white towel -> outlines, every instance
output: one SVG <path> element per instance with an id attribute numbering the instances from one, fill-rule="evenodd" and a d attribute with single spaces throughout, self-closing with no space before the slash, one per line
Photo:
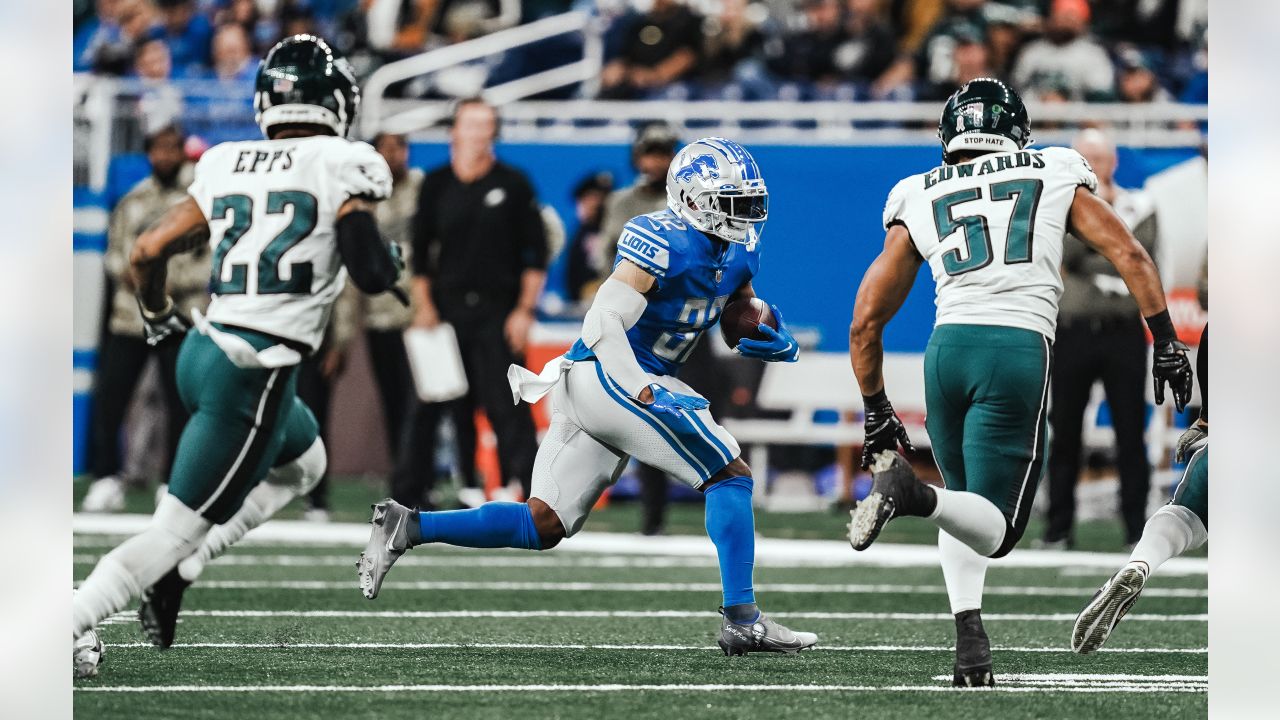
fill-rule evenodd
<path id="1" fill-rule="evenodd" d="M 301 353 L 283 344 L 278 344 L 259 351 L 254 349 L 250 343 L 240 336 L 217 329 L 197 309 L 193 309 L 192 314 L 193 325 L 200 333 L 210 337 L 236 366 L 242 368 L 260 368 L 271 369 L 300 363 L 303 358 Z"/>
<path id="2" fill-rule="evenodd" d="M 566 372 L 575 362 L 562 355 L 548 362 L 538 375 L 525 368 L 513 363 L 509 368 L 507 375 L 513 396 L 513 403 L 518 404 L 522 399 L 531 404 L 538 402 L 560 382 Z"/>

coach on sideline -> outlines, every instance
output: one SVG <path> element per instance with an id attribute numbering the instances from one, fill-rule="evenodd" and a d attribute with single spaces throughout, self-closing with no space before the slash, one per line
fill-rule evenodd
<path id="1" fill-rule="evenodd" d="M 536 432 L 528 404 L 513 404 L 506 374 L 511 363 L 523 364 L 536 304 L 545 280 L 549 252 L 543 223 L 533 188 L 522 172 L 497 160 L 494 149 L 498 128 L 497 110 L 479 98 L 460 100 L 454 110 L 450 135 L 450 162 L 428 173 L 423 182 L 414 227 L 412 298 L 415 309 L 413 326 L 429 328 L 446 321 L 455 328 L 470 389 L 468 397 L 455 402 L 455 408 L 483 407 L 496 435 L 503 483 L 509 487 L 518 483 L 528 498 L 537 443 Z M 422 506 L 434 481 L 436 436 L 444 404 L 417 404 L 406 426 L 401 457 L 392 480 L 392 497 L 409 507 Z M 460 436 L 468 434 L 469 412 L 455 413 Z"/>

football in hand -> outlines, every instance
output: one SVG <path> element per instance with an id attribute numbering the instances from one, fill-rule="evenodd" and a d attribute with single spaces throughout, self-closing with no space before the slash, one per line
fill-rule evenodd
<path id="1" fill-rule="evenodd" d="M 731 302 L 724 308 L 720 320 L 720 328 L 725 342 L 731 348 L 736 348 L 742 339 L 768 340 L 767 336 L 760 332 L 759 327 L 763 323 L 777 330 L 777 321 L 767 303 L 758 298 L 749 298 Z"/>

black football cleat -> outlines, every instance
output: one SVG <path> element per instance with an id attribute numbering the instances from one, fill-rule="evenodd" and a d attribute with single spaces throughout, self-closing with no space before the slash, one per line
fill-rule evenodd
<path id="1" fill-rule="evenodd" d="M 873 486 L 867 497 L 860 501 L 850 515 L 851 520 L 848 526 L 848 538 L 851 545 L 857 551 L 865 550 L 873 543 L 887 523 L 894 518 L 905 515 L 926 516 L 932 511 L 929 495 L 932 491 L 918 479 L 910 465 L 898 452 L 886 451 L 877 454 L 871 468 L 873 475 Z"/>
<path id="2" fill-rule="evenodd" d="M 192 583 L 182 578 L 175 567 L 153 586 L 144 592 L 138 614 L 143 632 L 149 641 L 162 650 L 170 647 L 175 639 L 177 621 L 183 594 Z"/>
<path id="3" fill-rule="evenodd" d="M 953 687 L 991 687 L 995 685 L 992 669 L 992 661 L 989 640 L 982 623 L 980 610 L 969 610 L 956 614 L 956 658 L 953 677 Z"/>
<path id="4" fill-rule="evenodd" d="M 818 639 L 815 633 L 793 631 L 775 622 L 762 613 L 754 622 L 738 624 L 730 621 L 723 608 L 719 611 L 724 615 L 718 645 L 726 656 L 744 656 L 751 652 L 768 652 L 792 654 L 814 647 Z"/>

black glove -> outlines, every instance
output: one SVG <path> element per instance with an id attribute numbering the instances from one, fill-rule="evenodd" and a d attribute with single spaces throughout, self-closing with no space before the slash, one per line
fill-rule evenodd
<path id="1" fill-rule="evenodd" d="M 165 309 L 157 313 L 151 312 L 142 305 L 141 298 L 138 301 L 144 326 L 145 339 L 148 345 L 155 347 L 172 338 L 181 338 L 191 326 L 190 322 L 177 312 L 175 304 L 171 298 L 167 298 Z"/>
<path id="2" fill-rule="evenodd" d="M 1193 384 L 1193 374 L 1191 365 L 1187 356 L 1188 348 L 1184 343 L 1175 339 L 1156 343 L 1154 347 L 1153 366 L 1154 397 L 1157 405 L 1163 404 L 1165 397 L 1164 383 L 1168 383 L 1173 395 L 1176 410 L 1180 413 L 1190 401 Z"/>
<path id="3" fill-rule="evenodd" d="M 862 470 L 869 468 L 876 454 L 883 451 L 896 451 L 899 445 L 909 452 L 914 452 L 914 447 L 910 441 L 904 426 L 897 415 L 883 390 L 872 396 L 864 396 L 864 419 L 865 437 L 861 461 Z"/>
<path id="4" fill-rule="evenodd" d="M 1201 447 L 1208 436 L 1208 428 L 1197 421 L 1190 426 L 1179 438 L 1176 443 L 1175 462 L 1181 463 L 1185 462 Z"/>

